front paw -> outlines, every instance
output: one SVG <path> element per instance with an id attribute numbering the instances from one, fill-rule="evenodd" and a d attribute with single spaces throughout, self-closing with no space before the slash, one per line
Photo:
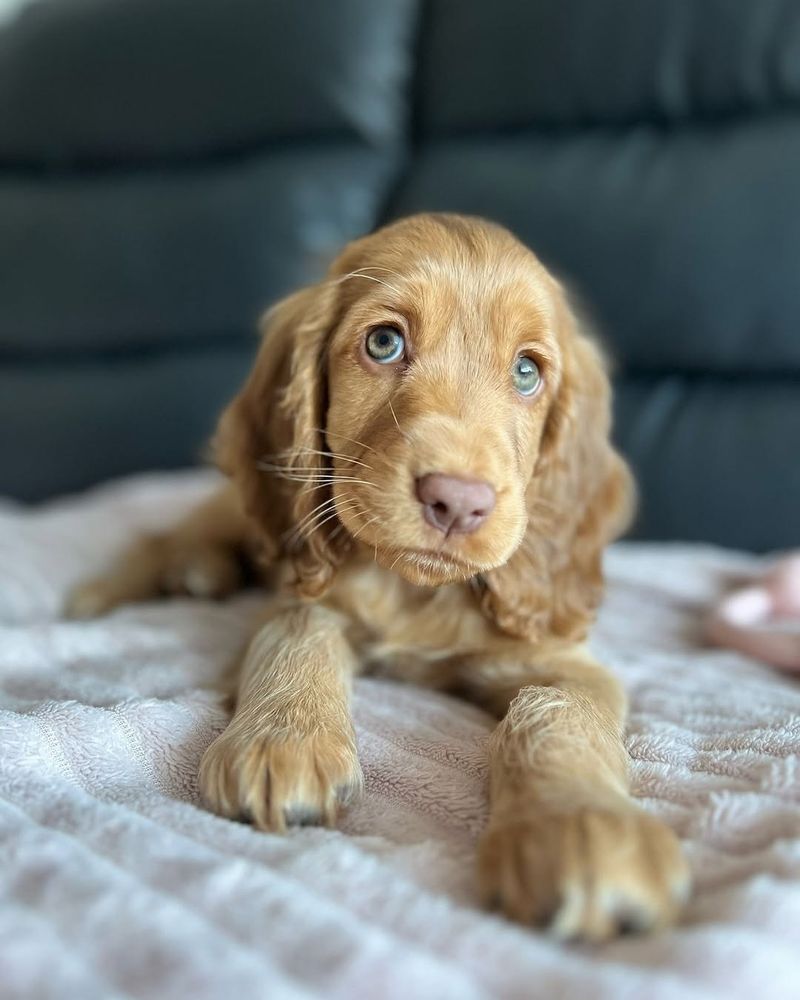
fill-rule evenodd
<path id="1" fill-rule="evenodd" d="M 199 778 L 201 793 L 208 807 L 222 816 L 247 819 L 262 830 L 283 832 L 287 825 L 314 823 L 334 824 L 338 805 L 351 801 L 362 790 L 363 778 L 352 733 L 321 731 L 309 736 L 260 733 L 239 729 L 233 724 L 208 747 L 201 762 Z"/>
<path id="2" fill-rule="evenodd" d="M 648 931 L 672 923 L 689 894 L 689 872 L 676 836 L 659 821 L 633 806 L 617 810 L 586 808 L 566 814 L 535 813 L 492 821 L 480 845 L 479 874 L 486 900 L 497 904 L 510 918 L 545 928 L 557 939 L 599 942 L 623 933 Z"/>

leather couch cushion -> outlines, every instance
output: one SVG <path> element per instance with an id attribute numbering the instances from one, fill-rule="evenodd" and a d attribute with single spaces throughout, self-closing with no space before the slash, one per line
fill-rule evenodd
<path id="1" fill-rule="evenodd" d="M 667 122 L 755 113 L 800 106 L 800 6 L 793 0 L 549 0 L 433 0 L 427 4 L 420 57 L 421 93 L 425 95 L 420 124 L 427 133 L 498 129 L 536 124 L 558 125 L 627 124 L 641 120 Z"/>
<path id="2" fill-rule="evenodd" d="M 410 70 L 409 34 L 415 22 L 416 4 L 411 0 L 380 4 L 367 0 L 223 0 L 37 0 L 0 28 L 0 165 L 129 163 L 224 151 L 236 153 L 270 141 L 349 135 L 380 143 L 398 135 L 405 109 L 404 92 Z"/>
<path id="3" fill-rule="evenodd" d="M 800 442 L 800 378 L 791 374 L 742 379 L 704 375 L 655 374 L 619 377 L 615 392 L 616 436 L 623 451 L 632 464 L 640 487 L 639 511 L 632 535 L 640 538 L 693 540 L 764 551 L 799 544 L 798 503 L 800 496 L 800 462 L 796 461 Z"/>
<path id="4" fill-rule="evenodd" d="M 256 344 L 254 336 L 249 343 L 198 345 L 193 351 L 170 350 L 101 356 L 79 355 L 67 361 L 57 357 L 37 363 L 4 363 L 0 367 L 0 493 L 10 493 L 16 498 L 30 500 L 81 489 L 97 481 L 145 469 L 169 469 L 197 463 L 205 458 L 206 444 L 225 403 L 247 373 Z"/>

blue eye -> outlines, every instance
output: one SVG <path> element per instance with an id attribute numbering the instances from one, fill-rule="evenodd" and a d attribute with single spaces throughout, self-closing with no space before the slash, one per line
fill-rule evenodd
<path id="1" fill-rule="evenodd" d="M 538 366 L 534 360 L 526 356 L 521 356 L 516 359 L 512 371 L 512 380 L 517 391 L 524 396 L 532 396 L 537 390 L 541 383 L 541 374 Z"/>
<path id="2" fill-rule="evenodd" d="M 397 328 L 389 325 L 382 325 L 372 329 L 367 336 L 365 344 L 367 353 L 372 359 L 381 364 L 389 364 L 395 362 L 404 356 L 406 346 L 404 337 Z"/>

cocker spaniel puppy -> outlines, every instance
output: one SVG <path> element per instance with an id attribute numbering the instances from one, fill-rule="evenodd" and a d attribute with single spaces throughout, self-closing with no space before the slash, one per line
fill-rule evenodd
<path id="1" fill-rule="evenodd" d="M 687 869 L 674 834 L 630 798 L 624 737 L 625 697 L 616 679 L 591 656 L 584 643 L 602 593 L 602 549 L 626 525 L 632 505 L 631 476 L 609 442 L 609 387 L 599 350 L 578 328 L 560 286 L 531 252 L 496 224 L 453 215 L 421 215 L 395 223 L 346 247 L 322 283 L 293 294 L 266 314 L 260 351 L 245 386 L 223 414 L 213 446 L 231 484 L 166 536 L 137 542 L 107 577 L 81 587 L 69 602 L 72 614 L 95 614 L 121 602 L 173 591 L 219 597 L 238 586 L 243 552 L 256 555 L 270 590 L 262 623 L 242 659 L 234 717 L 202 758 L 199 786 L 210 809 L 272 831 L 308 821 L 334 822 L 337 806 L 357 794 L 363 782 L 348 703 L 352 677 L 367 668 L 463 695 L 499 718 L 490 746 L 490 821 L 479 847 L 479 875 L 485 896 L 515 919 L 547 927 L 558 937 L 602 940 L 625 930 L 644 930 L 671 922 L 688 890 Z"/>

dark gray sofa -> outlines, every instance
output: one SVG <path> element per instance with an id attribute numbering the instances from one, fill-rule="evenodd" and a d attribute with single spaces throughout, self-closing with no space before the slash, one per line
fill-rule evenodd
<path id="1" fill-rule="evenodd" d="M 386 0 L 34 0 L 0 26 L 0 492 L 32 501 L 135 470 L 181 466 L 197 460 L 216 413 L 242 377 L 254 353 L 253 323 L 262 307 L 296 285 L 315 279 L 340 244 L 394 216 L 428 208 L 484 214 L 511 227 L 578 290 L 617 361 L 617 437 L 641 480 L 642 506 L 636 532 L 641 537 L 699 539 L 760 550 L 800 542 L 800 4 L 791 0 Z"/>

